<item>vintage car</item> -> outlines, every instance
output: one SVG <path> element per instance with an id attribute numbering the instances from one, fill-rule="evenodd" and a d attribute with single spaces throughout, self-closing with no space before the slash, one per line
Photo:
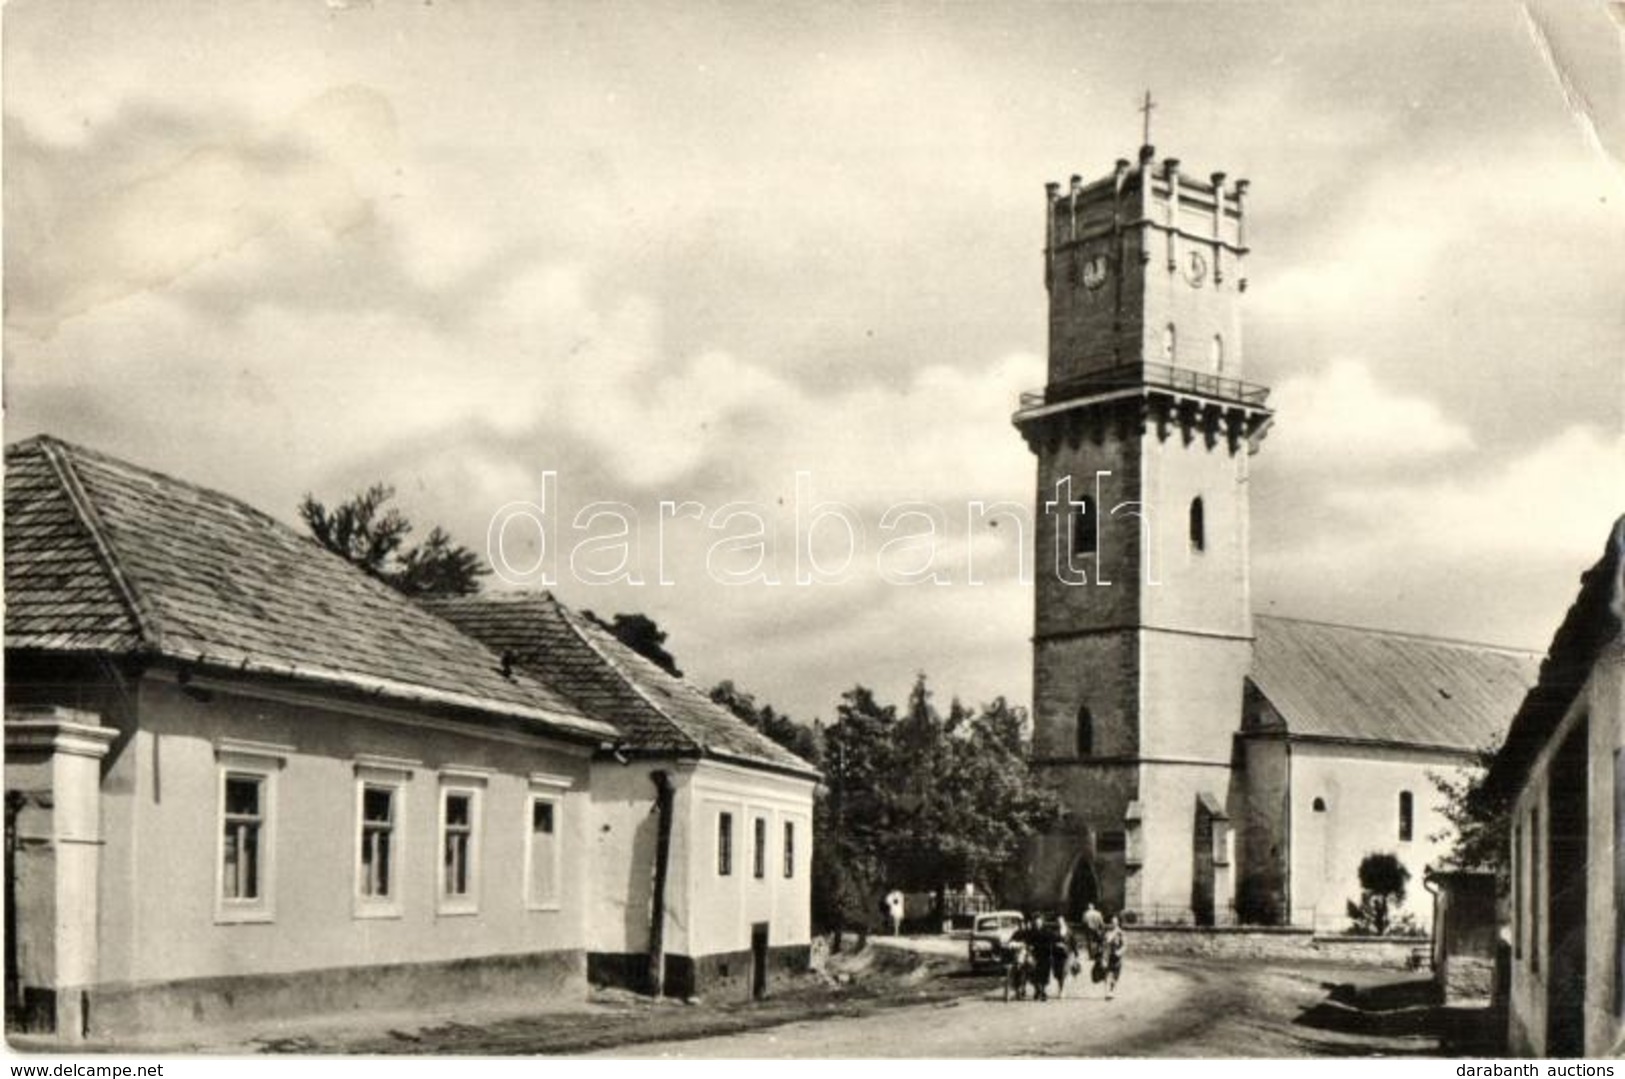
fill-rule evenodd
<path id="1" fill-rule="evenodd" d="M 1005 910 L 978 914 L 975 918 L 969 940 L 968 951 L 969 962 L 973 970 L 985 965 L 996 965 L 1003 962 L 1004 954 L 1013 936 L 1024 925 L 1024 915 L 1018 911 Z"/>

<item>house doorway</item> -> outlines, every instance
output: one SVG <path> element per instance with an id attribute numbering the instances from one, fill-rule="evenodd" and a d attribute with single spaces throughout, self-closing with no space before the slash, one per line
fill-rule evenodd
<path id="1" fill-rule="evenodd" d="M 1547 1026 L 1546 1055 L 1552 1057 L 1584 1056 L 1586 968 L 1585 956 L 1588 842 L 1588 722 L 1583 718 L 1565 738 L 1553 760 L 1548 783 L 1548 841 L 1547 886 L 1550 914 L 1548 924 Z"/>
<path id="2" fill-rule="evenodd" d="M 768 961 L 769 923 L 753 923 L 751 931 L 751 994 L 753 999 L 762 999 L 767 995 L 768 979 Z"/>

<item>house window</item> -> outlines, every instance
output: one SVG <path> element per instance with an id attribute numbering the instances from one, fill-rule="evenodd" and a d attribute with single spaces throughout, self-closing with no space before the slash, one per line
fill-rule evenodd
<path id="1" fill-rule="evenodd" d="M 1312 811 L 1318 813 L 1325 813 L 1327 808 L 1325 800 L 1321 797 L 1315 797 L 1312 803 Z"/>
<path id="2" fill-rule="evenodd" d="M 265 781 L 262 777 L 227 773 L 224 782 L 222 869 L 222 899 L 228 902 L 256 902 L 262 898 L 262 859 L 263 793 Z"/>
<path id="3" fill-rule="evenodd" d="M 403 913 L 401 894 L 405 784 L 411 773 L 407 771 L 366 766 L 358 768 L 356 824 L 356 867 L 355 916 L 360 917 L 398 917 Z"/>
<path id="4" fill-rule="evenodd" d="M 284 764 L 284 754 L 292 751 L 292 747 L 225 740 L 215 746 L 219 764 L 216 833 L 219 839 L 215 893 L 215 921 L 219 923 L 271 922 L 274 892 L 275 796 L 277 775 Z"/>
<path id="5" fill-rule="evenodd" d="M 729 876 L 732 872 L 733 850 L 733 815 L 728 812 L 721 812 L 718 817 L 717 840 L 717 871 L 719 876 Z"/>
<path id="6" fill-rule="evenodd" d="M 1093 755 L 1093 717 L 1089 708 L 1085 706 L 1078 709 L 1075 737 L 1076 756 L 1080 758 L 1087 758 Z"/>
<path id="7" fill-rule="evenodd" d="M 754 820 L 753 837 L 753 876 L 757 879 L 765 879 L 767 858 L 767 819 L 757 816 Z"/>
<path id="8" fill-rule="evenodd" d="M 1079 555 L 1093 554 L 1098 550 L 1097 515 L 1095 501 L 1091 495 L 1083 495 L 1071 519 L 1071 545 L 1073 553 Z"/>
<path id="9" fill-rule="evenodd" d="M 1399 793 L 1398 816 L 1398 837 L 1401 842 L 1410 842 L 1413 837 L 1414 818 L 1412 793 L 1408 791 L 1403 791 Z"/>
<path id="10" fill-rule="evenodd" d="M 560 902 L 559 892 L 561 857 L 560 828 L 560 803 L 555 795 L 532 794 L 527 802 L 526 895 L 527 908 L 534 910 L 558 909 Z"/>
<path id="11" fill-rule="evenodd" d="M 783 878 L 790 879 L 794 877 L 795 857 L 795 827 L 793 822 L 785 821 L 783 827 Z"/>
<path id="12" fill-rule="evenodd" d="M 365 898 L 389 898 L 393 895 L 395 864 L 395 814 L 398 788 L 368 785 L 363 787 L 361 839 L 361 892 Z"/>
<path id="13" fill-rule="evenodd" d="M 442 789 L 441 816 L 440 913 L 473 913 L 477 908 L 479 798 L 475 789 L 447 787 Z"/>
<path id="14" fill-rule="evenodd" d="M 1202 498 L 1198 496 L 1192 500 L 1189 510 L 1189 539 L 1192 549 L 1199 552 L 1205 550 L 1205 506 Z"/>

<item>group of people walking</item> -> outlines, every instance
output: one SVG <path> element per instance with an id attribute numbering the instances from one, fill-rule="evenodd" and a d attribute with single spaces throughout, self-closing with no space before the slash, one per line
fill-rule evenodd
<path id="1" fill-rule="evenodd" d="M 1055 982 L 1057 996 L 1062 996 L 1068 976 L 1082 976 L 1084 954 L 1089 960 L 1091 981 L 1096 984 L 1104 983 L 1106 999 L 1112 999 L 1121 973 L 1126 940 L 1118 917 L 1107 918 L 1091 903 L 1081 918 L 1080 932 L 1075 932 L 1062 917 L 1028 916 L 1025 924 L 1013 935 L 1006 956 L 1005 997 L 1025 998 L 1027 985 L 1030 981 L 1035 1000 L 1047 1000 L 1050 981 Z"/>

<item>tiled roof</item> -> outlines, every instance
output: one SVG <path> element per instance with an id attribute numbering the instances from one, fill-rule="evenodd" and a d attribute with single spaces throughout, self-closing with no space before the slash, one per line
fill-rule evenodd
<path id="1" fill-rule="evenodd" d="M 209 667 L 289 677 L 410 702 L 428 702 L 522 720 L 577 737 L 611 737 L 615 730 L 584 715 L 564 697 L 530 676 L 503 676 L 500 659 L 491 650 L 290 528 L 234 499 L 43 435 L 6 448 L 6 648 L 143 654 Z"/>
<path id="2" fill-rule="evenodd" d="M 1492 765 L 1486 782 L 1490 788 L 1508 794 L 1527 777 L 1530 768 L 1591 676 L 1592 668 L 1603 648 L 1625 639 L 1625 515 L 1615 521 L 1601 559 L 1582 575 L 1580 592 L 1553 638 L 1536 686 L 1529 692 L 1513 720 L 1504 745 Z"/>
<path id="3" fill-rule="evenodd" d="M 1254 616 L 1255 644 L 1251 680 L 1282 716 L 1290 735 L 1471 751 L 1485 748 L 1502 738 L 1521 697 L 1534 680 L 1538 657 L 1531 653 L 1485 645 L 1270 616 Z"/>
<path id="4" fill-rule="evenodd" d="M 431 609 L 564 692 L 586 712 L 617 724 L 629 749 L 712 756 L 812 776 L 819 774 L 811 765 L 766 737 L 683 679 L 669 674 L 597 625 L 574 612 L 547 592 L 495 594 L 428 601 Z"/>

